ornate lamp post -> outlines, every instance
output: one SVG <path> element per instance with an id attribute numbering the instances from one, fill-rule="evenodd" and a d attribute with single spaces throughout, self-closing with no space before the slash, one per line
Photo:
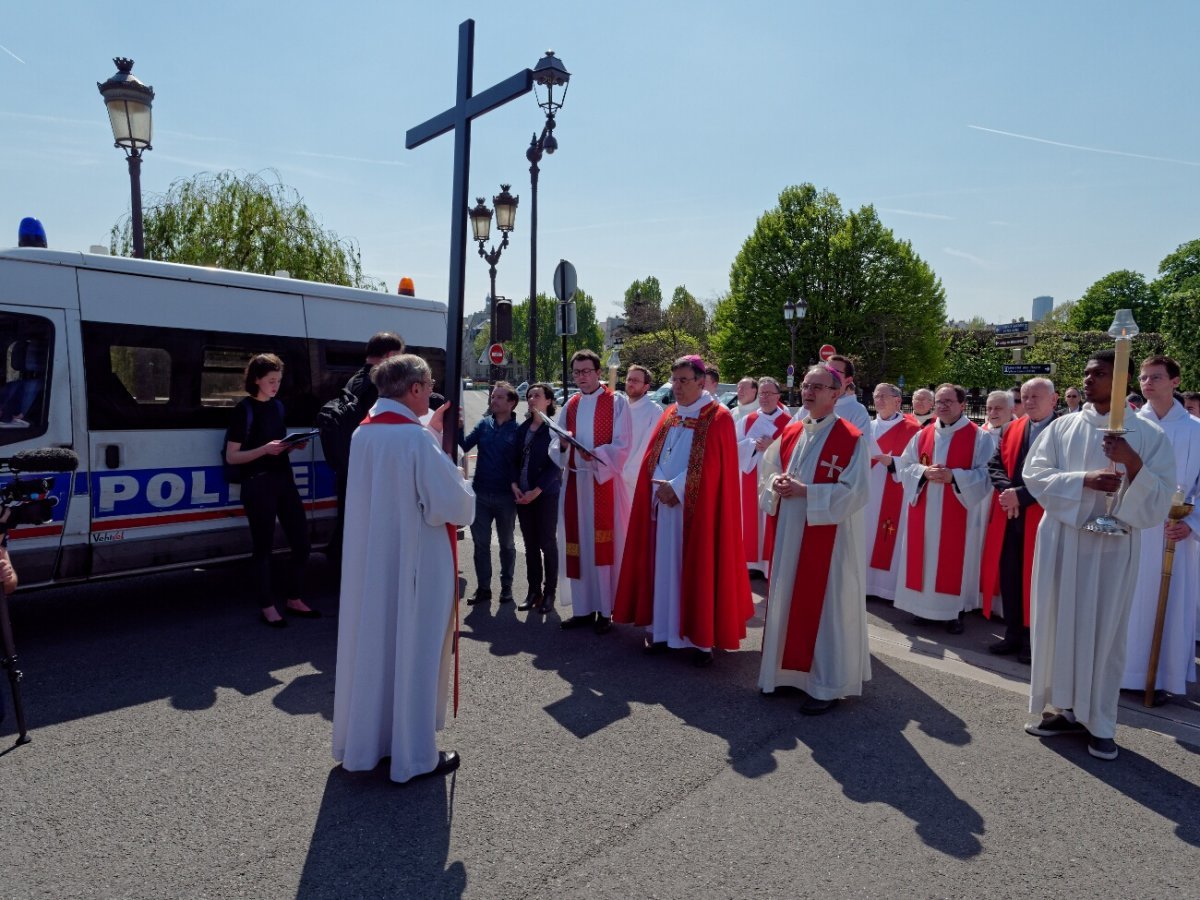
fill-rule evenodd
<path id="1" fill-rule="evenodd" d="M 118 71 L 105 82 L 96 84 L 107 108 L 116 147 L 125 150 L 131 182 L 131 223 L 134 257 L 144 259 L 144 242 L 140 174 L 142 153 L 151 149 L 152 127 L 151 105 L 155 95 L 153 89 L 132 75 L 133 59 L 114 58 Z"/>
<path id="2" fill-rule="evenodd" d="M 564 102 L 570 75 L 552 50 L 548 50 L 533 70 L 535 96 L 541 109 L 545 112 L 546 120 L 540 136 L 535 134 L 526 153 L 530 164 L 531 186 L 530 246 L 529 369 L 528 379 L 531 384 L 536 382 L 537 330 L 537 249 L 539 164 L 544 154 L 553 154 L 559 146 L 553 132 L 556 124 L 555 117 Z M 561 87 L 562 91 L 556 101 L 554 92 L 556 87 Z M 539 86 L 545 88 L 545 100 L 538 91 Z"/>
<path id="3" fill-rule="evenodd" d="M 500 335 L 498 327 L 498 300 L 496 290 L 497 265 L 504 249 L 508 247 L 509 235 L 515 228 L 515 217 L 519 199 L 509 192 L 510 184 L 501 184 L 501 193 L 493 197 L 497 228 L 502 232 L 502 240 L 498 247 L 493 245 L 489 252 L 484 249 L 490 235 L 492 212 L 485 204 L 483 197 L 477 197 L 477 205 L 469 210 L 473 237 L 478 243 L 478 254 L 489 264 L 490 294 L 489 338 L 493 344 L 511 338 L 511 334 Z M 501 378 L 500 367 L 493 364 L 490 370 L 490 379 L 493 383 Z"/>
<path id="4" fill-rule="evenodd" d="M 785 322 L 790 332 L 790 367 L 794 373 L 795 367 L 795 346 L 797 329 L 807 312 L 807 302 L 802 299 L 795 301 L 789 301 L 784 304 L 783 313 Z M 789 406 L 794 405 L 795 393 L 794 385 L 789 385 Z M 789 380 L 794 382 L 794 378 Z"/>

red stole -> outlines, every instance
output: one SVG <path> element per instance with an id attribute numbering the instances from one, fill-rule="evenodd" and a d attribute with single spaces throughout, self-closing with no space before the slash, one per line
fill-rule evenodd
<path id="1" fill-rule="evenodd" d="M 596 566 L 611 566 L 614 562 L 614 532 L 615 504 L 613 479 L 603 483 L 593 480 L 594 562 Z M 580 536 L 575 447 L 570 447 L 564 506 L 564 522 L 566 567 L 568 579 L 580 579 Z M 610 388 L 601 385 L 601 395 L 597 400 L 593 425 L 593 448 L 612 442 L 615 414 L 615 396 Z M 576 393 L 567 403 L 566 427 L 573 435 L 576 431 L 577 412 L 582 394 Z"/>
<path id="2" fill-rule="evenodd" d="M 953 595 L 961 595 L 968 520 L 968 511 L 955 495 L 953 483 L 943 485 L 940 538 L 935 586 L 935 592 Z M 929 493 L 928 483 L 908 513 L 908 530 L 906 586 L 913 591 L 924 591 L 924 554 L 927 499 Z M 978 427 L 968 420 L 967 426 L 961 428 L 952 436 L 944 465 L 948 468 L 968 469 L 972 466 Z M 935 420 L 922 428 L 917 438 L 920 462 L 930 465 L 934 454 L 934 435 L 939 423 Z"/>
<path id="3" fill-rule="evenodd" d="M 758 465 L 750 472 L 741 474 L 741 502 L 743 543 L 747 562 L 754 562 L 760 559 L 759 509 L 758 504 Z M 773 419 L 777 425 L 772 439 L 779 439 L 790 420 L 790 415 L 785 408 L 780 408 Z M 746 416 L 744 431 L 748 433 L 761 413 L 760 409 L 752 412 Z"/>
<path id="4" fill-rule="evenodd" d="M 451 549 L 453 564 L 453 603 L 455 614 L 454 639 L 452 644 L 454 656 L 453 713 L 456 718 L 459 704 L 459 646 L 458 577 L 457 538 L 457 527 L 448 522 L 445 527 Z M 417 425 L 421 424 L 393 411 L 384 411 L 375 416 L 366 416 L 359 425 L 387 424 L 394 425 Z"/>
<path id="5" fill-rule="evenodd" d="M 890 570 L 894 555 L 903 499 L 903 486 L 888 474 L 885 477 L 872 554 L 869 564 L 871 568 L 886 571 Z M 895 457 L 900 457 L 911 438 L 922 428 L 912 415 L 904 414 L 902 421 L 892 426 L 877 442 L 882 452 Z M 871 464 L 873 468 L 877 463 L 873 460 Z"/>
<path id="6" fill-rule="evenodd" d="M 835 523 L 824 525 L 805 524 L 790 603 L 787 632 L 785 636 L 782 663 L 784 669 L 808 672 L 811 668 L 839 526 Z M 843 419 L 835 418 L 821 448 L 811 484 L 816 485 L 836 483 L 853 456 L 861 432 Z M 786 471 L 803 431 L 803 423 L 793 423 L 785 431 L 781 441 L 780 455 L 782 468 Z M 768 518 L 767 532 L 773 549 L 778 514 Z"/>
<path id="7" fill-rule="evenodd" d="M 990 619 L 992 598 L 996 589 L 1005 530 L 1008 519 L 999 502 L 999 492 L 994 490 L 982 557 L 980 583 L 985 617 Z M 1024 517 L 1023 558 L 1023 598 L 1024 626 L 1029 627 L 1032 571 L 1037 530 L 1043 515 L 1043 508 L 1036 502 L 1020 511 Z M 1010 424 L 1002 435 L 1000 443 L 1001 460 L 1010 479 L 1015 475 L 1017 462 L 1029 422 L 1028 416 L 1023 416 Z"/>

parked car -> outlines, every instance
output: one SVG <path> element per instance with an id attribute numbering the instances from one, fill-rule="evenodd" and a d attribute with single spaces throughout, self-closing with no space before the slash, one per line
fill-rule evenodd
<path id="1" fill-rule="evenodd" d="M 723 404 L 727 408 L 735 410 L 738 404 L 736 390 L 734 391 L 727 391 L 723 393 L 717 398 L 719 403 Z"/>
<path id="2" fill-rule="evenodd" d="M 560 387 L 555 394 L 555 403 L 557 407 L 561 407 L 565 402 L 566 398 L 579 392 L 578 388 L 572 385 L 569 390 L 569 394 L 564 394 L 564 390 Z"/>
<path id="3" fill-rule="evenodd" d="M 524 381 L 515 388 L 520 401 L 524 401 L 526 398 L 527 391 L 529 387 L 529 381 Z"/>
<path id="4" fill-rule="evenodd" d="M 660 405 L 665 407 L 676 402 L 671 383 L 666 382 L 651 394 L 652 399 Z"/>

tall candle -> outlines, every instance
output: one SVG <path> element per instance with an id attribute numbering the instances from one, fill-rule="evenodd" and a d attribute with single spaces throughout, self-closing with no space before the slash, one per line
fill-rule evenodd
<path id="1" fill-rule="evenodd" d="M 1115 357 L 1112 380 L 1112 387 L 1110 401 L 1110 414 L 1109 429 L 1114 431 L 1122 429 L 1126 410 L 1126 401 L 1129 366 L 1132 338 L 1123 336 L 1116 339 L 1115 346 Z"/>

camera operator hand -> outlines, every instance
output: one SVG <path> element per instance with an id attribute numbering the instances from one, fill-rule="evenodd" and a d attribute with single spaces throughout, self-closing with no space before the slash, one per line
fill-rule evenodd
<path id="1" fill-rule="evenodd" d="M 18 584 L 18 579 L 15 569 L 12 564 L 6 547 L 0 546 L 0 586 L 6 594 L 10 594 L 14 592 Z"/>

